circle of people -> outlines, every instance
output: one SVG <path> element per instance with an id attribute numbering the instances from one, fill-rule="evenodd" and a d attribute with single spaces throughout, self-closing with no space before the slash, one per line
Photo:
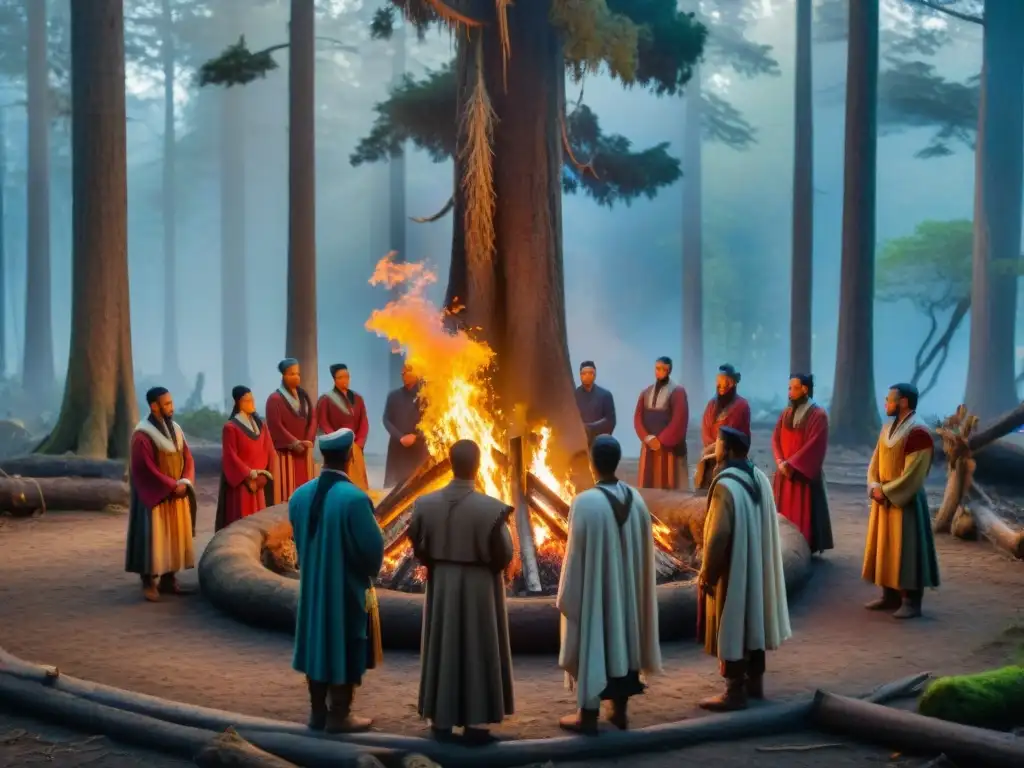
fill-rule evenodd
<path id="1" fill-rule="evenodd" d="M 384 541 L 369 494 L 363 452 L 369 428 L 364 399 L 351 389 L 347 365 L 331 365 L 334 387 L 314 404 L 303 388 L 297 359 L 280 361 L 281 385 L 267 400 L 264 419 L 257 414 L 252 390 L 240 385 L 232 389 L 233 409 L 222 431 L 222 462 L 216 530 L 274 504 L 287 502 L 300 571 L 293 668 L 306 677 L 310 701 L 309 728 L 337 733 L 368 730 L 373 721 L 353 713 L 354 691 L 383 658 L 375 585 L 384 561 Z M 560 665 L 578 709 L 559 720 L 560 728 L 584 735 L 599 734 L 601 704 L 612 727 L 628 729 L 628 699 L 645 691 L 647 676 L 661 672 L 653 519 L 638 488 L 688 489 L 686 435 L 689 417 L 686 391 L 671 379 L 672 360 L 661 356 L 655 363 L 655 380 L 637 399 L 633 423 L 642 446 L 636 487 L 617 478 L 621 456 L 613 396 L 596 383 L 596 364 L 582 362 L 576 400 L 587 434 L 595 486 L 576 495 L 570 506 L 569 528 L 556 603 L 561 616 Z M 742 375 L 727 363 L 718 370 L 715 395 L 705 406 L 694 485 L 707 493 L 698 587 L 697 639 L 719 663 L 725 691 L 698 704 L 711 711 L 734 711 L 764 696 L 765 654 L 792 636 L 782 562 L 779 515 L 793 523 L 816 555 L 834 547 L 823 468 L 828 442 L 828 414 L 815 401 L 812 375 L 792 374 L 788 402 L 773 431 L 771 445 L 776 471 L 771 479 L 749 459 L 752 411 L 737 389 Z M 490 728 L 515 712 L 505 581 L 514 550 L 508 523 L 512 507 L 475 489 L 481 450 L 472 440 L 458 440 L 449 450 L 453 480 L 444 488 L 416 499 L 408 532 L 414 555 L 426 568 L 418 710 L 436 738 L 476 744 L 494 740 Z M 896 384 L 886 393 L 884 425 L 868 467 L 867 492 L 871 505 L 862 577 L 883 590 L 866 608 L 904 619 L 920 617 L 923 589 L 939 587 L 938 565 L 923 484 L 931 465 L 934 442 L 916 412 L 918 391 L 910 384 Z M 150 413 L 133 430 L 130 457 L 131 504 L 126 551 L 126 571 L 140 575 L 145 600 L 188 594 L 175 575 L 195 566 L 195 464 L 168 390 L 157 386 L 145 394 Z M 404 481 L 428 458 L 420 423 L 419 378 L 406 365 L 400 387 L 388 394 L 382 421 L 389 435 L 385 487 Z"/>

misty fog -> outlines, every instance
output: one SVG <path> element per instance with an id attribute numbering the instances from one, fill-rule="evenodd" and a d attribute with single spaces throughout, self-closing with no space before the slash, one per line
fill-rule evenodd
<path id="1" fill-rule="evenodd" d="M 706 321 L 706 394 L 719 364 L 730 361 L 742 371 L 741 393 L 758 402 L 784 398 L 789 365 L 789 300 L 793 143 L 793 3 L 761 0 L 761 17 L 748 28 L 747 37 L 772 47 L 782 74 L 746 80 L 710 65 L 703 69 L 704 89 L 727 97 L 756 128 L 757 143 L 742 152 L 708 141 L 703 148 L 704 243 L 718 258 L 706 267 L 704 284 L 721 288 L 705 295 L 705 315 L 732 307 L 745 318 L 743 338 L 716 333 Z M 365 397 L 370 416 L 369 454 L 384 451 L 380 417 L 387 389 L 389 346 L 363 328 L 371 310 L 387 301 L 386 291 L 367 285 L 374 265 L 388 250 L 388 165 L 350 166 L 348 156 L 373 123 L 373 104 L 386 98 L 391 77 L 391 44 L 362 37 L 344 42 L 358 47 L 358 55 L 324 45 L 318 56 L 317 219 L 320 389 L 328 387 L 330 363 L 348 363 L 354 389 Z M 563 214 L 569 342 L 574 372 L 584 358 L 597 361 L 598 382 L 614 393 L 620 417 L 616 432 L 629 456 L 640 451 L 631 418 L 639 391 L 652 381 L 654 357 L 681 358 L 681 225 L 683 180 L 652 199 L 607 210 L 581 194 L 565 196 Z M 198 89 L 188 68 L 179 74 L 178 309 L 182 403 L 200 372 L 206 374 L 205 401 L 221 409 L 224 389 L 240 382 L 220 382 L 222 349 L 235 341 L 221 338 L 219 143 L 216 115 L 223 88 Z M 261 404 L 278 383 L 277 363 L 285 354 L 287 229 L 287 52 L 278 52 L 279 68 L 243 90 L 247 111 L 245 201 L 248 269 L 235 279 L 249 306 L 251 386 Z M 129 248 L 134 362 L 140 382 L 158 379 L 163 370 L 163 276 L 160 190 L 163 122 L 162 81 L 128 63 Z M 832 385 L 838 306 L 843 173 L 845 42 L 814 44 L 815 180 L 814 369 L 818 399 L 827 403 Z M 972 219 L 974 153 L 959 145 L 949 157 L 916 159 L 934 127 L 881 133 L 878 168 L 878 242 L 909 234 L 924 220 Z M 653 96 L 639 89 L 625 90 L 605 76 L 588 76 L 583 100 L 598 114 L 606 133 L 622 133 L 639 148 L 669 141 L 672 154 L 681 158 L 685 99 Z M 7 371 L 16 373 L 21 366 L 25 310 L 25 112 L 7 110 Z M 53 316 L 55 367 L 59 379 L 64 375 L 69 344 L 71 280 L 71 209 L 68 125 L 57 120 L 51 132 Z M 927 321 L 911 305 L 876 303 L 876 382 L 879 387 L 907 378 Z M 432 216 L 452 194 L 453 169 L 411 149 L 407 154 L 406 210 L 409 216 Z M 407 223 L 407 260 L 430 262 L 440 273 L 435 295 L 440 303 L 446 279 L 452 222 L 450 215 L 434 224 Z M 939 383 L 920 405 L 924 414 L 949 412 L 963 397 L 969 332 L 966 321 L 957 334 Z M 930 59 L 940 74 L 959 81 L 979 73 L 982 29 L 966 24 L 953 30 L 953 41 Z M 242 32 L 253 50 L 287 39 L 287 3 L 252 12 Z M 430 33 L 424 41 L 408 40 L 407 73 L 416 76 L 449 60 L 454 50 L 448 35 Z M 4 103 L 24 98 L 21 84 L 0 86 Z M 568 82 L 566 99 L 576 100 L 580 86 Z M 233 39 L 209 46 L 212 57 Z M 692 421 L 704 404 L 690 401 Z M 899 5 L 883 3 L 883 18 Z"/>

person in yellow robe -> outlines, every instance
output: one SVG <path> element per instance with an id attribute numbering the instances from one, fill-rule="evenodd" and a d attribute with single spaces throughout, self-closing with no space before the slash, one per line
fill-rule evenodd
<path id="1" fill-rule="evenodd" d="M 939 587 L 939 570 L 924 484 L 931 468 L 934 446 L 929 430 L 916 414 L 919 393 L 913 385 L 900 383 L 890 387 L 885 403 L 886 415 L 893 420 L 883 427 L 868 469 L 868 495 L 872 501 L 861 578 L 883 588 L 882 596 L 864 606 L 870 610 L 894 611 L 893 616 L 900 619 L 920 617 L 924 589 Z"/>

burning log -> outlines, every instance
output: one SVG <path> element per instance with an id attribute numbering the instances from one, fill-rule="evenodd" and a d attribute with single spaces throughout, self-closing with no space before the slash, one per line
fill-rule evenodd
<path id="1" fill-rule="evenodd" d="M 510 439 L 512 490 L 515 505 L 514 524 L 520 569 L 520 578 L 527 593 L 538 594 L 542 592 L 536 542 L 532 522 L 530 518 L 531 506 L 529 502 L 527 489 L 528 485 L 522 436 Z"/>
<path id="2" fill-rule="evenodd" d="M 439 462 L 427 461 L 409 478 L 395 487 L 376 507 L 375 514 L 381 527 L 386 529 L 391 526 L 398 517 L 410 509 L 416 498 L 435 489 L 445 480 L 450 471 L 450 461 L 446 459 Z"/>

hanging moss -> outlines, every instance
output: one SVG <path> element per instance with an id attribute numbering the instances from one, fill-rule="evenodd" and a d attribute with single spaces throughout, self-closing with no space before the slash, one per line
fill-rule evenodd
<path id="1" fill-rule="evenodd" d="M 920 698 L 918 707 L 921 714 L 961 724 L 1003 730 L 1009 730 L 1024 724 L 1024 666 L 1013 665 L 975 675 L 956 676 L 941 678 L 932 683 Z"/>

